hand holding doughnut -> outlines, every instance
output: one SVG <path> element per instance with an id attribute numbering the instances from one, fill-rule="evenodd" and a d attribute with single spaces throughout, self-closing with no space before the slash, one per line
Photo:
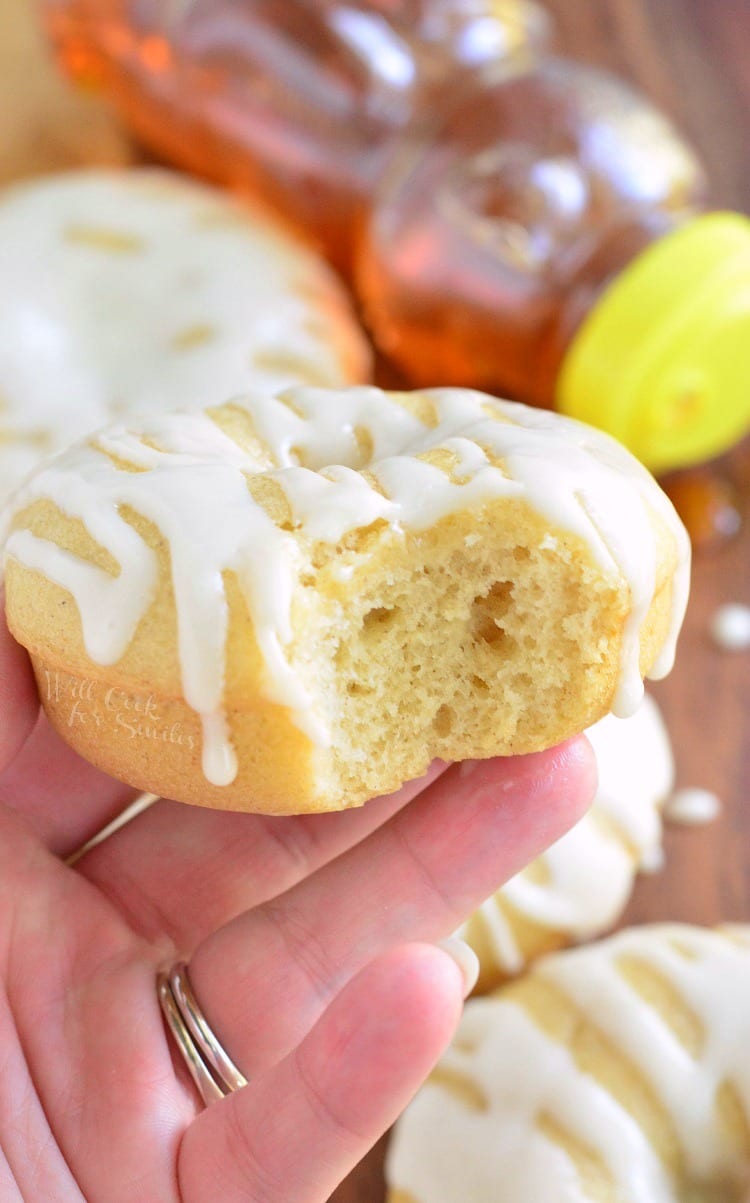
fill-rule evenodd
<path id="1" fill-rule="evenodd" d="M 34 1199 L 68 1203 L 129 1203 L 135 1198 L 155 1203 L 321 1203 L 403 1108 L 450 1039 L 459 1016 L 465 981 L 451 958 L 435 946 L 490 892 L 575 820 L 594 792 L 593 766 L 584 740 L 538 755 L 448 769 L 438 765 L 394 796 L 344 814 L 285 818 L 224 814 L 160 801 L 69 867 L 64 861 L 131 800 L 133 793 L 80 759 L 53 731 L 40 707 L 27 657 L 0 623 L 0 1049 L 0 1195 L 5 1203 Z M 181 959 L 190 961 L 190 981 L 211 1030 L 250 1084 L 205 1109 L 162 1020 L 156 989 L 157 973 Z"/>

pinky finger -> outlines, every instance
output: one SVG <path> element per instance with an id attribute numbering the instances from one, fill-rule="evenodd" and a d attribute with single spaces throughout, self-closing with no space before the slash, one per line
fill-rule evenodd
<path id="1" fill-rule="evenodd" d="M 371 964 L 347 985 L 295 1052 L 240 1091 L 203 1112 L 185 1134 L 180 1151 L 179 1180 L 183 1203 L 278 1203 L 322 1203 L 402 1111 L 451 1040 L 461 1014 L 465 980 L 456 962 L 440 948 L 424 944 L 398 947 Z"/>

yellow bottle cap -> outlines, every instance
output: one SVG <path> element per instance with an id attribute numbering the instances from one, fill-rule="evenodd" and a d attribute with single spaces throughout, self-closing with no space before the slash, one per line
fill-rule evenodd
<path id="1" fill-rule="evenodd" d="M 655 243 L 634 260 L 601 297 L 576 334 L 564 360 L 558 383 L 556 406 L 562 412 L 608 431 L 630 448 L 651 470 L 658 472 L 709 459 L 734 444 L 750 427 L 750 220 L 737 214 L 721 213 L 699 217 Z"/>

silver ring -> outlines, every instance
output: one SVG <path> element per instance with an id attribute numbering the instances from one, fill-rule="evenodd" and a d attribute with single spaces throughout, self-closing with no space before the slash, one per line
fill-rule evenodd
<path id="1" fill-rule="evenodd" d="M 163 1014 L 201 1097 L 206 1106 L 247 1085 L 247 1080 L 231 1059 L 211 1029 L 199 1005 L 191 985 L 186 962 L 178 962 L 170 970 L 159 972 L 157 979 L 157 991 Z"/>

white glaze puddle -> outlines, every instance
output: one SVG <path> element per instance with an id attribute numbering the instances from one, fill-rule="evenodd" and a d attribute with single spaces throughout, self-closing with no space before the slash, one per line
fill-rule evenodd
<path id="1" fill-rule="evenodd" d="M 717 819 L 721 813 L 722 807 L 720 798 L 713 792 L 705 789 L 693 787 L 677 790 L 668 800 L 664 809 L 664 817 L 668 822 L 680 825 L 694 826 L 707 824 Z"/>
<path id="2" fill-rule="evenodd" d="M 70 590 L 80 611 L 87 654 L 99 664 L 117 663 L 152 600 L 156 581 L 155 554 L 119 514 L 128 505 L 157 526 L 169 543 L 184 697 L 201 717 L 205 736 L 204 772 L 215 785 L 230 781 L 236 765 L 221 718 L 227 619 L 222 573 L 234 571 L 249 610 L 266 666 L 264 696 L 290 709 L 296 725 L 323 747 L 331 738 L 286 653 L 292 641 L 291 602 L 302 560 L 296 535 L 278 528 L 249 494 L 247 476 L 266 472 L 284 492 L 300 536 L 334 544 L 349 532 L 382 518 L 397 532 L 425 530 L 456 509 L 478 506 L 494 498 L 521 497 L 556 530 L 570 531 L 585 541 L 604 572 L 628 581 L 632 600 L 614 709 L 623 716 L 636 709 L 644 693 L 639 670 L 639 630 L 654 595 L 656 550 L 648 509 L 659 511 L 673 530 L 682 556 L 673 594 L 672 628 L 653 676 L 669 671 L 687 600 L 690 552 L 688 539 L 668 499 L 637 461 L 606 435 L 567 419 L 464 390 L 440 389 L 426 393 L 437 411 L 437 426 L 426 426 L 379 389 L 355 388 L 337 392 L 299 387 L 277 397 L 257 392 L 231 402 L 250 416 L 264 447 L 254 456 L 245 453 L 203 413 L 164 415 L 142 420 L 137 429 L 112 428 L 89 445 L 71 449 L 37 473 L 13 501 L 12 513 L 38 498 L 49 498 L 68 516 L 79 519 L 121 567 L 117 578 L 22 530 L 9 535 L 5 552 Z M 416 455 L 434 448 L 448 448 L 458 457 L 458 483 Z M 367 469 L 378 487 L 359 475 L 363 431 L 373 449 Z M 121 471 L 110 455 L 143 469 L 139 472 Z M 505 472 L 491 465 L 484 447 L 503 460 Z"/>
<path id="3" fill-rule="evenodd" d="M 711 622 L 710 631 L 715 643 L 723 650 L 731 652 L 743 651 L 750 648 L 750 607 L 739 603 L 731 603 L 719 607 L 714 614 Z"/>

